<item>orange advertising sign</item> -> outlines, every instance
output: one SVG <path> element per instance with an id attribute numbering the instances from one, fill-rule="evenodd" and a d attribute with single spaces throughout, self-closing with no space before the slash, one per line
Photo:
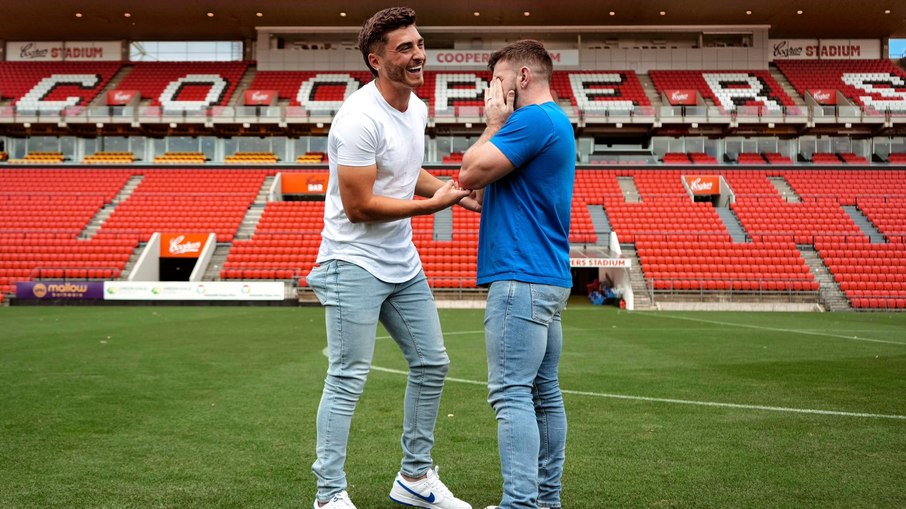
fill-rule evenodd
<path id="1" fill-rule="evenodd" d="M 295 173 L 289 172 L 282 172 L 282 194 L 326 194 L 329 177 L 329 172 L 299 172 Z"/>
<path id="2" fill-rule="evenodd" d="M 694 195 L 713 195 L 720 194 L 720 176 L 683 176 L 684 179 L 687 185 Z"/>
<path id="3" fill-rule="evenodd" d="M 161 233 L 160 258 L 198 258 L 204 248 L 210 234 L 186 233 Z"/>

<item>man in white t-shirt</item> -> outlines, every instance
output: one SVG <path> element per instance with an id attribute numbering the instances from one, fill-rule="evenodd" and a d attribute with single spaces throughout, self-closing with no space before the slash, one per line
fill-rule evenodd
<path id="1" fill-rule="evenodd" d="M 307 279 L 326 311 L 329 364 L 317 418 L 317 458 L 312 468 L 319 482 L 314 509 L 355 509 L 347 494 L 344 467 L 351 419 L 371 366 L 378 322 L 382 323 L 399 346 L 409 364 L 402 439 L 403 459 L 390 493 L 390 499 L 405 505 L 430 509 L 471 509 L 470 505 L 454 497 L 438 477 L 431 456 L 440 397 L 449 364 L 434 300 L 412 240 L 411 216 L 434 213 L 457 203 L 476 212 L 481 207 L 468 190 L 459 189 L 452 181 L 443 182 L 422 169 L 427 106 L 412 92 L 424 83 L 425 44 L 415 25 L 415 11 L 399 6 L 380 11 L 365 22 L 359 35 L 359 48 L 376 79 L 349 96 L 335 116 L 328 136 L 329 178 L 325 205 L 324 228 L 316 266 Z M 413 200 L 415 194 L 428 199 Z"/>

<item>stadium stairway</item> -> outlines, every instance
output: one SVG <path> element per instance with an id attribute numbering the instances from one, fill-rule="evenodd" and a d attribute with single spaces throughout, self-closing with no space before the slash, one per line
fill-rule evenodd
<path id="1" fill-rule="evenodd" d="M 123 80 L 132 70 L 132 66 L 124 65 L 118 71 L 111 79 L 103 90 L 93 99 L 89 105 L 89 107 L 98 107 L 107 106 L 107 92 L 117 90 L 120 84 Z"/>
<path id="2" fill-rule="evenodd" d="M 623 257 L 630 259 L 633 268 L 630 272 L 630 284 L 633 291 L 634 307 L 637 310 L 653 309 L 655 306 L 643 273 L 641 269 L 641 263 L 634 245 L 626 244 L 622 244 L 621 249 Z"/>
<path id="3" fill-rule="evenodd" d="M 131 272 L 138 260 L 141 255 L 147 244 L 144 242 L 140 242 L 134 249 L 127 262 L 120 274 L 119 280 L 127 280 Z"/>
<path id="4" fill-rule="evenodd" d="M 857 206 L 845 205 L 842 208 L 869 239 L 871 244 L 883 244 L 887 242 L 885 237 Z"/>
<path id="5" fill-rule="evenodd" d="M 593 224 L 594 230 L 597 235 L 596 245 L 606 246 L 609 245 L 609 235 L 613 229 L 608 217 L 602 206 L 599 204 L 588 204 L 587 208 Z"/>
<path id="6" fill-rule="evenodd" d="M 252 238 L 265 209 L 265 205 L 256 203 L 251 205 L 243 218 L 236 235 L 236 239 L 247 240 Z"/>
<path id="7" fill-rule="evenodd" d="M 132 175 L 123 187 L 112 200 L 110 204 L 105 204 L 90 221 L 79 237 L 81 239 L 90 239 L 94 237 L 100 229 L 103 224 L 112 214 L 116 204 L 120 203 L 127 199 L 142 181 L 143 176 L 139 175 Z"/>
<path id="8" fill-rule="evenodd" d="M 829 271 L 823 260 L 813 246 L 809 245 L 801 245 L 797 247 L 802 257 L 806 262 L 819 285 L 819 296 L 820 300 L 824 305 L 827 311 L 852 311 L 853 309 L 845 295 Z"/>
<path id="9" fill-rule="evenodd" d="M 218 244 L 213 253 L 202 279 L 206 281 L 214 281 L 220 279 L 220 272 L 226 261 L 230 251 L 232 244 Z"/>
<path id="10" fill-rule="evenodd" d="M 632 176 L 622 176 L 617 178 L 618 183 L 624 197 L 625 202 L 630 203 L 639 203 L 642 201 L 638 189 Z"/>
<path id="11" fill-rule="evenodd" d="M 800 106 L 805 106 L 806 104 L 800 95 L 782 72 L 775 66 L 770 66 L 770 74 L 788 96 L 792 99 L 794 103 Z"/>
<path id="12" fill-rule="evenodd" d="M 655 109 L 659 108 L 662 104 L 660 94 L 657 89 L 652 80 L 647 73 L 638 74 L 638 78 L 646 95 Z"/>
<path id="13" fill-rule="evenodd" d="M 233 94 L 228 104 L 231 107 L 243 106 L 245 94 L 245 91 L 250 88 L 257 72 L 257 65 L 250 65 L 246 69 L 242 77 L 239 81 Z"/>
<path id="14" fill-rule="evenodd" d="M 277 176 L 272 175 L 267 175 L 264 179 L 254 201 L 243 218 L 237 233 L 236 238 L 246 240 L 251 239 L 256 231 L 257 227 L 268 201 L 270 190 Z"/>
<path id="15" fill-rule="evenodd" d="M 440 211 L 439 211 L 434 214 L 434 223 L 433 230 L 434 240 L 439 241 L 452 241 L 453 235 L 453 213 L 451 208 L 446 208 Z"/>
<path id="16" fill-rule="evenodd" d="M 803 203 L 801 198 L 790 185 L 788 181 L 783 177 L 768 177 L 768 179 L 784 200 L 789 203 Z"/>
<path id="17" fill-rule="evenodd" d="M 747 241 L 748 237 L 744 229 L 734 211 L 727 207 L 715 207 L 715 210 L 727 229 L 733 241 L 739 243 L 743 243 Z"/>

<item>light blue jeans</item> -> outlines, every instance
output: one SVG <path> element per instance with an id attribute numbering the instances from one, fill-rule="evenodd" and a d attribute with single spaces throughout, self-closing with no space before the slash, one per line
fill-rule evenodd
<path id="1" fill-rule="evenodd" d="M 558 377 L 558 368 L 562 347 L 561 313 L 569 297 L 570 288 L 510 281 L 497 281 L 490 285 L 485 318 L 485 331 L 489 370 L 488 378 L 489 402 L 495 411 L 498 423 L 498 443 L 503 479 L 503 494 L 500 509 L 534 509 L 538 507 L 561 507 L 560 495 L 567 429 L 567 422 Z"/>
<path id="2" fill-rule="evenodd" d="M 423 272 L 408 282 L 396 284 L 383 282 L 355 264 L 333 260 L 321 265 L 310 273 L 307 282 L 325 308 L 328 350 L 328 369 L 317 417 L 317 458 L 312 468 L 318 480 L 318 500 L 325 501 L 348 487 L 344 470 L 351 419 L 371 367 L 374 351 L 378 321 L 383 324 L 398 345 L 408 363 L 409 371 L 404 403 L 404 419 L 401 443 L 403 454 L 401 473 L 417 478 L 432 466 L 431 452 L 434 441 L 434 430 L 443 386 L 449 365 L 434 299 Z"/>

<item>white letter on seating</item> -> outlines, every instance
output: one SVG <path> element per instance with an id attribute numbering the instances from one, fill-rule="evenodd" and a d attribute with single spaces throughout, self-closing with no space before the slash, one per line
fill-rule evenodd
<path id="1" fill-rule="evenodd" d="M 77 85 L 84 89 L 89 90 L 95 88 L 101 79 L 99 75 L 83 74 L 54 74 L 49 77 L 44 78 L 16 103 L 17 110 L 24 111 L 58 112 L 67 107 L 79 105 L 83 98 L 76 96 L 71 96 L 59 101 L 45 101 L 44 98 L 51 94 L 57 86 L 68 85 Z"/>

